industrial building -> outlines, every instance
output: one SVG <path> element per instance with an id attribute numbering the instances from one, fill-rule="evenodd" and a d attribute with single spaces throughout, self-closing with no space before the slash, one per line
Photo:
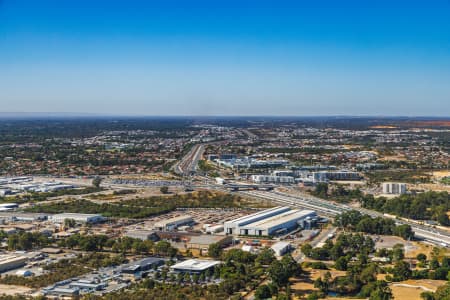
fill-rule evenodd
<path id="1" fill-rule="evenodd" d="M 153 269 L 162 265 L 164 265 L 165 261 L 164 259 L 153 257 L 149 257 L 131 263 L 123 267 L 120 272 L 122 273 L 129 274 L 135 274 L 139 272 L 144 272 Z"/>
<path id="2" fill-rule="evenodd" d="M 52 216 L 49 217 L 49 221 L 50 220 L 55 223 L 63 223 L 67 219 L 72 219 L 76 222 L 83 223 L 99 223 L 106 220 L 107 219 L 99 214 L 92 214 L 70 213 L 62 213 L 60 214 L 56 214 Z"/>
<path id="3" fill-rule="evenodd" d="M 214 225 L 206 224 L 204 227 L 205 232 L 209 234 L 212 234 L 219 233 L 224 231 L 224 225 L 222 224 L 216 224 Z"/>
<path id="4" fill-rule="evenodd" d="M 252 214 L 247 216 L 241 217 L 237 219 L 225 222 L 224 224 L 225 234 L 239 234 L 239 228 L 248 224 L 255 222 L 272 217 L 290 210 L 290 207 L 275 207 L 270 209 L 269 209 Z"/>
<path id="5" fill-rule="evenodd" d="M 210 260 L 190 259 L 174 265 L 170 267 L 173 271 L 177 272 L 186 273 L 201 273 L 207 271 L 208 269 L 212 270 L 215 266 L 221 264 L 221 262 L 220 261 Z"/>
<path id="6" fill-rule="evenodd" d="M 33 213 L 13 212 L 0 212 L 0 219 L 3 219 L 12 222 L 29 222 L 44 221 L 48 219 L 48 214 L 38 213 Z"/>
<path id="7" fill-rule="evenodd" d="M 166 231 L 171 231 L 175 229 L 179 226 L 186 225 L 194 223 L 192 216 L 186 215 L 176 217 L 165 220 L 160 221 L 154 224 L 154 228 L 155 230 Z"/>
<path id="8" fill-rule="evenodd" d="M 292 248 L 291 243 L 282 241 L 280 242 L 278 242 L 271 246 L 271 249 L 274 251 L 275 255 L 279 257 L 284 255 L 288 253 L 291 249 Z"/>
<path id="9" fill-rule="evenodd" d="M 132 230 L 125 233 L 124 232 L 124 236 L 145 241 L 146 240 L 150 240 L 155 242 L 159 240 L 160 239 L 159 237 L 155 231 L 147 230 Z"/>
<path id="10" fill-rule="evenodd" d="M 405 194 L 407 189 L 406 188 L 406 184 L 404 183 L 398 183 L 390 182 L 386 182 L 385 184 L 384 182 L 382 186 L 383 190 L 383 194 L 394 194 L 398 195 Z"/>
<path id="11" fill-rule="evenodd" d="M 224 247 L 232 243 L 232 238 L 231 236 L 219 235 L 200 235 L 198 236 L 192 236 L 188 242 L 186 244 L 186 248 L 189 249 L 207 250 L 211 244 L 217 244 L 222 247 Z"/>
<path id="12" fill-rule="evenodd" d="M 20 206 L 16 203 L 4 203 L 0 204 L 0 212 L 9 211 L 11 211 L 19 207 Z"/>
<path id="13" fill-rule="evenodd" d="M 0 273 L 3 272 L 10 270 L 16 269 L 24 266 L 28 260 L 28 257 L 24 256 L 12 255 L 0 255 Z"/>
<path id="14" fill-rule="evenodd" d="M 225 229 L 227 234 L 247 235 L 254 236 L 271 236 L 281 234 L 292 230 L 299 227 L 305 228 L 309 227 L 312 221 L 318 218 L 316 212 L 309 210 L 292 210 L 288 207 L 277 207 L 272 209 L 266 210 L 249 216 L 236 219 L 225 223 Z"/>
<path id="15" fill-rule="evenodd" d="M 263 236 L 270 236 L 282 234 L 292 230 L 296 228 L 305 226 L 305 222 L 309 219 L 317 218 L 317 214 L 313 211 L 307 210 L 290 210 L 290 211 L 256 222 L 240 227 L 239 232 L 240 235 Z"/>

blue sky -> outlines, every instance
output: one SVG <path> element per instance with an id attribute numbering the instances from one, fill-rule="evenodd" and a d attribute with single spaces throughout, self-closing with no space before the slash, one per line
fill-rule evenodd
<path id="1" fill-rule="evenodd" d="M 162 115 L 429 115 L 450 116 L 450 0 L 418 1 L 327 1 L 321 0 L 299 1 L 210 1 L 122 1 L 0 0 L 0 112 L 78 112 L 116 114 Z"/>

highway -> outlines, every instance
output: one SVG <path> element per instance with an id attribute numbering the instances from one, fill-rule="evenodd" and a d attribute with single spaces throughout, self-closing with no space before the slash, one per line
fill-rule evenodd
<path id="1" fill-rule="evenodd" d="M 363 208 L 356 208 L 343 204 L 334 203 L 318 198 L 310 196 L 307 197 L 295 196 L 276 191 L 241 191 L 240 194 L 256 198 L 267 200 L 284 205 L 297 207 L 314 210 L 323 215 L 333 217 L 343 212 L 351 210 L 357 210 L 372 217 L 388 217 L 381 213 Z M 446 245 L 450 245 L 450 233 L 446 231 L 425 225 L 419 224 L 415 222 L 403 219 L 395 219 L 397 224 L 409 224 L 415 233 L 415 236 L 433 244 L 441 246 Z"/>
<path id="2" fill-rule="evenodd" d="M 187 176 L 192 174 L 196 172 L 197 168 L 198 162 L 202 156 L 205 150 L 205 145 L 201 144 L 198 144 L 193 146 L 191 150 L 181 159 L 181 161 L 175 164 L 174 169 L 175 173 Z"/>

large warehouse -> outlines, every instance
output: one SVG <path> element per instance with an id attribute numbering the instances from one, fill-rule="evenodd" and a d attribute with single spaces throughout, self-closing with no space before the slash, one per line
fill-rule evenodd
<path id="1" fill-rule="evenodd" d="M 224 229 L 226 234 L 240 234 L 239 228 L 246 225 L 265 219 L 281 214 L 290 210 L 290 207 L 276 207 L 262 211 L 230 221 L 224 222 Z"/>
<path id="2" fill-rule="evenodd" d="M 318 218 L 316 212 L 309 210 L 292 210 L 288 207 L 278 207 L 273 209 L 264 211 L 259 213 L 225 223 L 226 233 L 231 234 L 257 236 L 271 236 L 284 233 L 299 227 L 305 227 L 305 222 Z"/>
<path id="3" fill-rule="evenodd" d="M 154 228 L 155 230 L 166 231 L 171 231 L 182 225 L 192 224 L 194 221 L 192 217 L 192 216 L 187 215 L 183 215 L 181 216 L 180 216 L 164 220 L 162 220 L 154 224 Z"/>
<path id="4" fill-rule="evenodd" d="M 56 214 L 48 218 L 53 222 L 56 223 L 64 223 L 65 219 L 72 219 L 76 222 L 83 223 L 98 223 L 106 220 L 107 219 L 98 214 L 91 214 L 71 213 L 59 213 L 61 214 Z"/>
<path id="5" fill-rule="evenodd" d="M 13 269 L 19 268 L 25 265 L 28 260 L 28 257 L 24 256 L 10 255 L 0 255 L 0 273 L 3 272 Z"/>

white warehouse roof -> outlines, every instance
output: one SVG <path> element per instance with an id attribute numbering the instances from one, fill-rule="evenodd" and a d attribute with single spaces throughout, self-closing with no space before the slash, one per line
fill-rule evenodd
<path id="1" fill-rule="evenodd" d="M 198 272 L 203 271 L 212 267 L 220 264 L 221 262 L 220 261 L 210 260 L 190 259 L 174 265 L 170 267 L 175 270 L 194 271 Z"/>
<path id="2" fill-rule="evenodd" d="M 276 207 L 269 209 L 258 212 L 247 216 L 241 217 L 237 219 L 226 222 L 224 223 L 226 224 L 230 224 L 232 223 L 241 226 L 241 224 L 245 224 L 243 225 L 249 224 L 258 220 L 260 220 L 268 218 L 268 216 L 275 214 L 280 214 L 284 212 L 288 211 L 291 209 L 288 207 Z"/>
<path id="3" fill-rule="evenodd" d="M 300 219 L 307 216 L 311 214 L 317 214 L 313 211 L 309 210 L 291 210 L 289 211 L 284 213 L 267 219 L 261 220 L 261 221 L 249 224 L 244 227 L 257 227 L 262 229 L 266 229 L 271 228 L 277 225 L 285 223 L 291 221 L 291 220 Z"/>

